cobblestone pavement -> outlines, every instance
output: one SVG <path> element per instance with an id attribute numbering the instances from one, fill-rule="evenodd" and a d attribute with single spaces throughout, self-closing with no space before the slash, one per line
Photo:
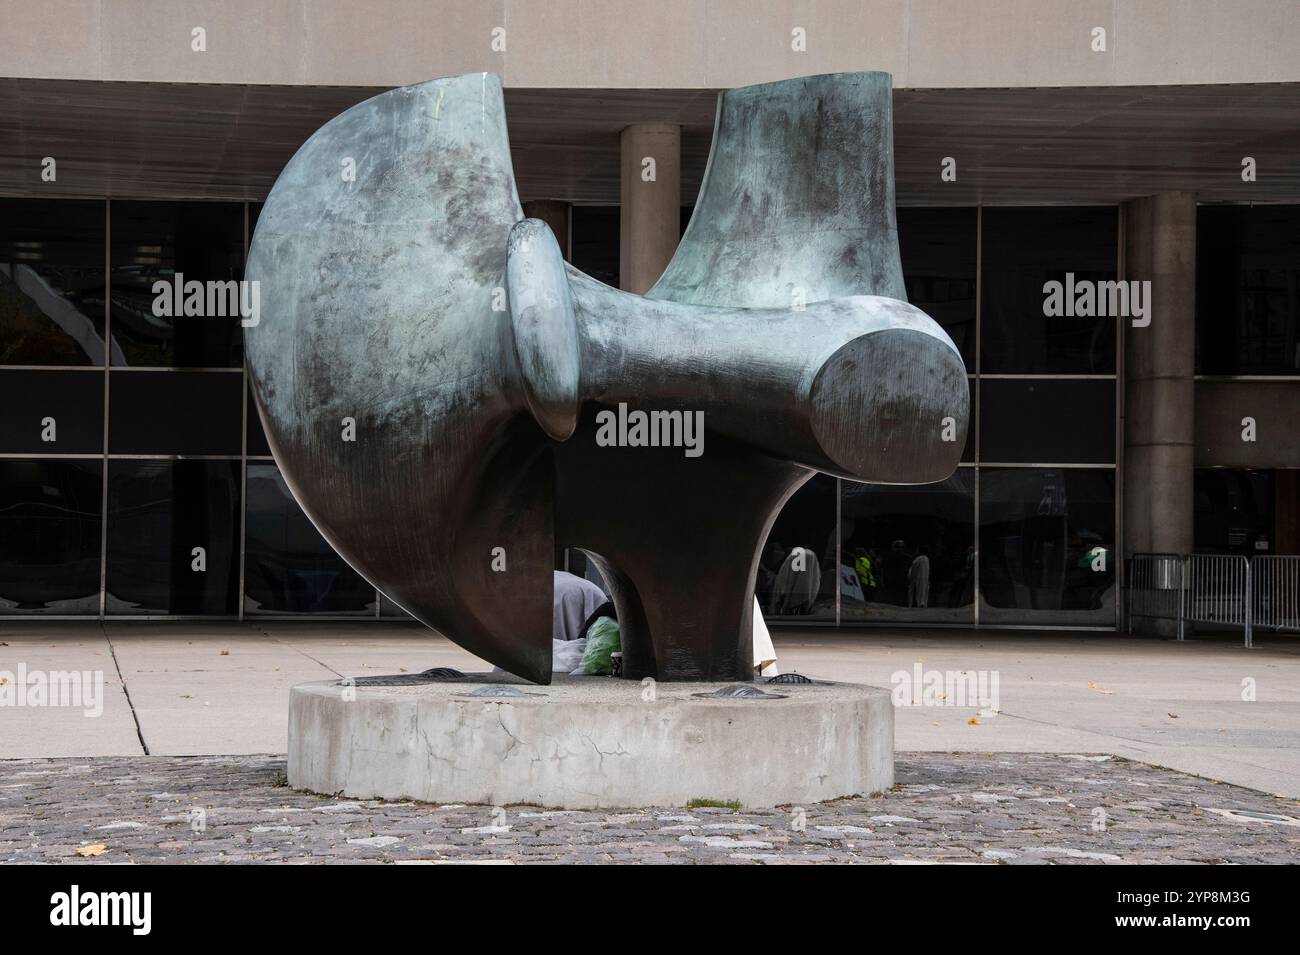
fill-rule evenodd
<path id="1" fill-rule="evenodd" d="M 552 811 L 526 806 L 491 807 L 334 799 L 288 789 L 283 757 L 151 757 L 0 761 L 0 860 L 8 862 L 479 862 L 653 863 L 856 862 L 923 863 L 1294 863 L 1300 861 L 1300 825 L 1231 815 L 1231 810 L 1299 817 L 1296 804 L 1241 788 L 1107 756 L 1020 754 L 900 754 L 896 788 L 889 793 L 797 808 L 650 808 L 632 811 Z"/>

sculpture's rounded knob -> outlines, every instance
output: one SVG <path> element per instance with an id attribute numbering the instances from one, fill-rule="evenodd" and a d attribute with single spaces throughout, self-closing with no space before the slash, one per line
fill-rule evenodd
<path id="1" fill-rule="evenodd" d="M 536 421 L 551 438 L 566 440 L 576 428 L 580 403 L 578 394 L 580 367 L 578 336 L 571 293 L 562 255 L 551 229 L 540 219 L 523 219 L 513 226 L 508 240 L 507 279 L 515 353 L 521 369 L 526 402 Z"/>

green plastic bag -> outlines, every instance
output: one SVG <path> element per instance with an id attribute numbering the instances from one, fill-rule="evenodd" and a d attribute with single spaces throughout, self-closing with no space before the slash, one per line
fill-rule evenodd
<path id="1" fill-rule="evenodd" d="M 612 671 L 612 654 L 621 651 L 621 639 L 619 625 L 616 620 L 609 617 L 600 617 L 589 627 L 586 648 L 577 672 L 593 675 L 610 675 Z"/>

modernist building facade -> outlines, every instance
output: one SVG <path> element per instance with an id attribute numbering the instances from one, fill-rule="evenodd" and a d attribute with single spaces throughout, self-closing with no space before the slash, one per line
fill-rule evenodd
<path id="1" fill-rule="evenodd" d="M 945 483 L 921 487 L 867 486 L 816 475 L 776 518 L 758 570 L 757 595 L 770 619 L 820 623 L 1115 628 L 1121 617 L 1124 558 L 1137 552 L 1300 554 L 1300 20 L 1287 0 L 1232 3 L 1041 2 L 629 3 L 176 3 L 157 15 L 148 3 L 105 1 L 0 6 L 0 327 L 0 617 L 382 617 L 402 614 L 333 554 L 292 500 L 268 448 L 249 394 L 238 318 L 158 314 L 155 282 L 239 280 L 263 197 L 294 149 L 331 115 L 387 87 L 477 69 L 503 75 L 518 184 L 526 213 L 548 220 L 573 264 L 608 283 L 644 292 L 670 258 L 705 170 L 716 89 L 802 74 L 872 68 L 894 73 L 899 240 L 909 299 L 943 324 L 967 361 L 974 412 L 961 467 Z M 812 569 L 790 573 L 800 552 Z"/>

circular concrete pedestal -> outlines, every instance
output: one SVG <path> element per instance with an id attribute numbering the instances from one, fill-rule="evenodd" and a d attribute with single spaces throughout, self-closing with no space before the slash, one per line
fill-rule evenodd
<path id="1" fill-rule="evenodd" d="M 744 692 L 760 691 L 770 696 L 700 696 L 737 685 L 694 683 L 642 683 L 602 677 L 559 677 L 550 687 L 516 683 L 498 674 L 477 674 L 446 682 L 401 686 L 349 686 L 339 682 L 302 683 L 290 691 L 288 783 L 296 788 L 355 797 L 501 805 L 521 803 L 564 808 L 680 806 L 692 799 L 736 800 L 749 807 L 807 803 L 886 790 L 893 784 L 893 709 L 888 691 L 855 684 L 743 684 Z"/>

